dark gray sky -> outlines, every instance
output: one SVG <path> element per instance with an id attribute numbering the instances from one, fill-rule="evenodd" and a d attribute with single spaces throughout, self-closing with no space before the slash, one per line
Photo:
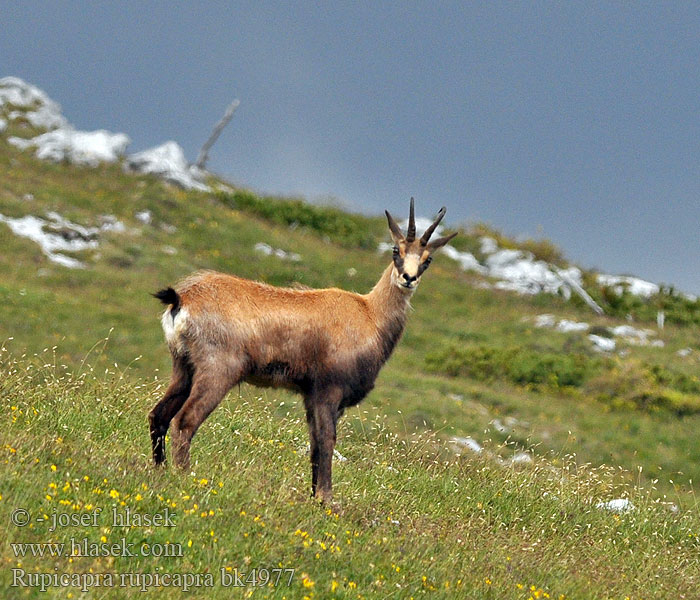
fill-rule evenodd
<path id="1" fill-rule="evenodd" d="M 132 137 L 132 152 L 172 139 L 181 143 L 191 161 L 232 98 L 241 99 L 241 107 L 211 153 L 209 168 L 239 183 L 267 192 L 334 198 L 354 210 L 377 214 L 386 207 L 403 215 L 409 196 L 415 195 L 419 213 L 431 215 L 444 203 L 450 222 L 485 221 L 509 233 L 548 237 L 561 246 L 573 261 L 610 272 L 630 273 L 700 294 L 700 9 L 697 3 L 585 2 L 536 3 L 398 2 L 0 2 L 0 75 L 16 75 L 42 88 L 63 106 L 66 117 L 79 128 L 120 130 Z"/>

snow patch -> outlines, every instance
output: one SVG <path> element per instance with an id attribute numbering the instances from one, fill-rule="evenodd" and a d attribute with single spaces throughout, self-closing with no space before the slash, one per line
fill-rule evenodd
<path id="1" fill-rule="evenodd" d="M 635 277 L 627 276 L 618 276 L 606 274 L 597 274 L 597 281 L 601 286 L 611 288 L 615 293 L 619 295 L 626 291 L 634 295 L 648 298 L 659 293 L 660 289 L 658 285 Z"/>
<path id="2" fill-rule="evenodd" d="M 635 508 L 629 499 L 619 498 L 621 499 L 614 499 L 607 502 L 600 502 L 596 504 L 596 508 L 613 512 L 618 513 L 622 513 L 634 510 Z"/>
<path id="3" fill-rule="evenodd" d="M 649 336 L 654 334 L 653 330 L 645 329 L 638 329 L 629 325 L 620 325 L 610 329 L 611 333 L 617 337 L 621 337 L 627 342 L 634 345 L 645 345 L 649 344 Z"/>
<path id="4" fill-rule="evenodd" d="M 0 109 L 10 107 L 23 110 L 14 110 L 7 115 L 10 121 L 20 118 L 24 118 L 35 127 L 50 130 L 69 126 L 68 122 L 62 114 L 60 105 L 54 101 L 43 91 L 17 77 L 5 77 L 0 79 Z"/>
<path id="5" fill-rule="evenodd" d="M 103 232 L 109 232 L 124 233 L 126 229 L 125 225 L 114 216 L 112 215 L 103 215 L 99 217 L 101 224 L 99 230 Z M 54 213 L 48 213 L 51 214 L 56 214 Z"/>
<path id="6" fill-rule="evenodd" d="M 115 134 L 105 130 L 86 132 L 67 127 L 51 131 L 29 139 L 14 137 L 7 138 L 9 143 L 23 150 L 36 147 L 36 158 L 58 162 L 67 161 L 74 164 L 80 164 L 94 167 L 103 162 L 116 162 L 124 153 L 130 142 L 129 137 L 122 133 Z"/>
<path id="7" fill-rule="evenodd" d="M 495 239 L 487 236 L 484 236 L 479 239 L 481 253 L 487 255 L 495 253 L 498 249 L 498 245 Z"/>
<path id="8" fill-rule="evenodd" d="M 532 464 L 533 460 L 532 456 L 526 452 L 516 452 L 510 460 L 511 464 Z"/>
<path id="9" fill-rule="evenodd" d="M 504 434 L 508 432 L 508 428 L 498 419 L 494 419 L 490 424 L 494 427 L 494 429 L 500 433 Z"/>
<path id="10" fill-rule="evenodd" d="M 528 428 L 531 426 L 528 422 L 522 422 L 511 416 L 504 417 L 505 424 L 509 427 L 513 428 L 517 426 Z"/>
<path id="11" fill-rule="evenodd" d="M 36 158 L 57 162 L 66 161 L 77 164 L 95 166 L 101 162 L 114 162 L 124 153 L 130 142 L 129 137 L 122 133 L 113 133 L 103 130 L 88 132 L 75 130 L 62 115 L 60 105 L 54 101 L 42 90 L 15 77 L 0 78 L 0 109 L 10 107 L 14 109 L 6 115 L 8 120 L 26 119 L 32 126 L 47 130 L 47 132 L 30 139 L 11 137 L 7 141 L 20 149 L 36 148 Z"/>
<path id="12" fill-rule="evenodd" d="M 543 292 L 553 294 L 561 293 L 566 299 L 570 298 L 572 289 L 564 279 L 569 278 L 577 284 L 582 286 L 582 273 L 577 267 L 561 270 L 562 276 L 558 273 L 545 261 L 535 260 L 532 253 L 519 250 L 499 250 L 485 258 L 489 276 L 499 280 L 495 287 L 501 289 L 514 291 L 521 294 L 537 294 Z"/>
<path id="13" fill-rule="evenodd" d="M 589 334 L 588 339 L 592 342 L 594 346 L 594 350 L 602 352 L 611 352 L 615 350 L 616 346 L 615 340 L 594 334 Z"/>
<path id="14" fill-rule="evenodd" d="M 537 294 L 543 292 L 553 294 L 561 294 L 566 300 L 571 297 L 572 292 L 582 288 L 582 272 L 577 268 L 559 269 L 542 260 L 536 260 L 532 253 L 520 250 L 508 249 L 499 249 L 495 239 L 484 235 L 479 241 L 481 253 L 486 255 L 485 266 L 487 275 L 498 280 L 494 286 L 499 289 L 514 291 L 520 294 Z"/>
<path id="15" fill-rule="evenodd" d="M 662 347 L 666 344 L 660 339 L 653 340 L 648 339 L 656 333 L 649 329 L 639 329 L 629 325 L 620 325 L 609 328 L 605 328 L 612 336 L 620 338 L 625 342 L 632 345 Z M 541 328 L 546 327 L 550 328 L 554 327 L 558 331 L 565 333 L 581 331 L 586 331 L 591 328 L 588 323 L 562 319 L 557 323 L 555 317 L 550 314 L 542 314 L 535 317 L 535 326 Z M 599 351 L 610 352 L 614 350 L 616 345 L 614 340 L 600 335 L 592 334 L 587 337 L 593 342 L 595 349 Z"/>
<path id="16" fill-rule="evenodd" d="M 540 314 L 535 319 L 535 326 L 539 328 L 554 327 L 556 322 L 554 315 L 548 314 Z"/>
<path id="17" fill-rule="evenodd" d="M 287 252 L 281 249 L 276 249 L 265 243 L 259 242 L 254 246 L 254 250 L 267 256 L 275 256 L 283 260 L 289 260 L 295 262 L 301 261 L 301 256 L 296 253 Z"/>
<path id="18" fill-rule="evenodd" d="M 137 220 L 145 225 L 150 225 L 154 219 L 150 210 L 145 209 L 136 213 L 135 217 Z"/>
<path id="19" fill-rule="evenodd" d="M 210 191 L 209 187 L 197 179 L 201 176 L 201 172 L 190 167 L 185 157 L 183 149 L 174 141 L 169 141 L 159 146 L 128 156 L 125 165 L 125 169 L 136 172 L 155 175 L 180 186 L 186 189 L 192 189 L 202 191 Z"/>
<path id="20" fill-rule="evenodd" d="M 470 450 L 475 453 L 480 453 L 483 451 L 483 447 L 477 441 L 470 437 L 454 437 L 450 439 L 452 443 L 460 448 L 464 448 Z"/>
<path id="21" fill-rule="evenodd" d="M 474 255 L 466 251 L 462 252 L 451 246 L 448 245 L 443 247 L 443 253 L 450 258 L 458 262 L 463 270 L 468 271 L 475 271 L 482 274 L 488 274 L 488 269 L 480 264 Z"/>
<path id="22" fill-rule="evenodd" d="M 124 231 L 124 226 L 112 216 L 103 217 L 103 224 L 99 227 L 84 227 L 68 220 L 54 212 L 49 212 L 46 219 L 30 215 L 18 218 L 6 217 L 0 213 L 0 222 L 6 223 L 16 235 L 32 240 L 39 245 L 42 251 L 51 261 L 69 268 L 85 268 L 84 264 L 76 259 L 63 255 L 61 251 L 75 252 L 98 247 L 98 233 L 106 231 Z"/>
<path id="23" fill-rule="evenodd" d="M 585 331 L 589 329 L 590 325 L 584 322 L 579 322 L 563 319 L 559 321 L 556 327 L 557 331 L 564 332 L 564 333 L 580 331 Z"/>

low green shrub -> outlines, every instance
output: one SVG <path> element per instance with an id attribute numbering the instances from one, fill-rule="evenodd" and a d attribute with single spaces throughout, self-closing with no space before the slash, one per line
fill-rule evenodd
<path id="1" fill-rule="evenodd" d="M 600 360 L 579 353 L 563 354 L 544 352 L 522 347 L 501 348 L 483 345 L 461 347 L 451 346 L 426 355 L 426 365 L 429 370 L 452 376 L 462 376 L 484 381 L 503 379 L 519 385 L 547 386 L 551 388 L 580 387 L 599 369 Z"/>
<path id="2" fill-rule="evenodd" d="M 512 382 L 524 385 L 533 384 L 545 384 L 552 388 L 569 387 L 580 387 L 586 380 L 593 370 L 593 361 L 584 355 L 578 354 L 564 354 L 519 352 L 507 367 L 507 373 Z"/>
<path id="3" fill-rule="evenodd" d="M 512 352 L 499 348 L 482 345 L 461 347 L 451 346 L 426 355 L 426 364 L 429 370 L 446 374 L 450 376 L 463 376 L 482 381 L 489 381 L 498 378 L 503 372 Z"/>
<path id="4" fill-rule="evenodd" d="M 651 392 L 646 392 L 633 397 L 633 401 L 638 408 L 651 412 L 666 410 L 671 412 L 679 416 L 683 416 L 700 413 L 700 397 L 671 389 L 660 388 L 651 390 Z"/>
<path id="5" fill-rule="evenodd" d="M 638 361 L 628 361 L 624 363 L 619 362 L 612 368 L 597 375 L 584 386 L 585 393 L 615 410 L 639 410 L 652 413 L 664 410 L 680 416 L 700 413 L 700 399 L 698 382 L 684 374 L 673 371 L 659 365 L 646 365 Z"/>
<path id="6" fill-rule="evenodd" d="M 537 260 L 542 260 L 548 263 L 563 267 L 568 266 L 568 262 L 560 248 L 550 241 L 545 239 L 527 239 L 519 244 L 520 248 L 525 251 L 531 252 Z"/>
<path id="7" fill-rule="evenodd" d="M 238 190 L 232 193 L 226 192 L 218 192 L 219 201 L 232 208 L 251 213 L 277 224 L 306 228 L 337 243 L 347 246 L 373 249 L 385 237 L 384 230 L 379 224 L 380 220 L 346 212 L 336 207 L 310 204 L 300 199 L 259 196 L 247 190 Z"/>
<path id="8" fill-rule="evenodd" d="M 679 392 L 690 394 L 700 394 L 700 379 L 661 365 L 656 364 L 647 367 L 655 383 L 670 388 Z"/>
<path id="9" fill-rule="evenodd" d="M 641 322 L 655 322 L 659 311 L 664 311 L 666 322 L 686 326 L 700 323 L 700 301 L 684 295 L 671 287 L 662 287 L 658 293 L 650 298 L 644 298 L 633 294 L 624 289 L 621 293 L 611 287 L 599 287 L 591 273 L 584 276 L 584 287 L 598 304 L 602 307 L 607 315 L 622 318 L 630 316 L 635 320 Z"/>

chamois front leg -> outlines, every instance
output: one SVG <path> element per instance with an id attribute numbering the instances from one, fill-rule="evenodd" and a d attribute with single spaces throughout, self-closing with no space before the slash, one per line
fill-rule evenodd
<path id="1" fill-rule="evenodd" d="M 339 406 L 342 395 L 339 390 L 332 389 L 312 396 L 310 406 L 307 406 L 307 419 L 309 423 L 311 451 L 312 479 L 312 490 L 315 498 L 324 503 L 329 503 L 332 498 L 332 461 L 336 440 L 336 427 L 339 414 Z M 312 417 L 308 417 L 310 411 Z"/>
<path id="2" fill-rule="evenodd" d="M 189 395 L 192 385 L 192 368 L 183 358 L 173 357 L 173 371 L 170 384 L 162 400 L 158 402 L 149 414 L 150 433 L 152 442 L 153 457 L 155 465 L 161 465 L 165 460 L 165 436 L 172 419 L 181 408 Z"/>

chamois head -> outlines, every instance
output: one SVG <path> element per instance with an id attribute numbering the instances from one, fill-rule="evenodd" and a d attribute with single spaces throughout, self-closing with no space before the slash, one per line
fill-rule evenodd
<path id="1" fill-rule="evenodd" d="M 430 241 L 431 236 L 446 213 L 446 208 L 442 207 L 432 225 L 428 227 L 420 239 L 416 239 L 416 230 L 414 208 L 414 199 L 411 197 L 409 218 L 407 232 L 405 236 L 389 212 L 385 211 L 394 244 L 393 253 L 394 268 L 392 274 L 392 282 L 403 290 L 411 292 L 416 288 L 422 275 L 431 263 L 433 252 L 446 244 L 458 234 L 456 233 Z"/>

